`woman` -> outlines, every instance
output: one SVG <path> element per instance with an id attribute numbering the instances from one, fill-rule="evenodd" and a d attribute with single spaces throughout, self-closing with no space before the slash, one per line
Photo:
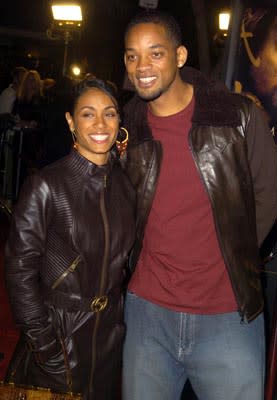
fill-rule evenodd
<path id="1" fill-rule="evenodd" d="M 42 83 L 39 72 L 35 70 L 30 70 L 26 72 L 19 86 L 17 93 L 17 99 L 14 106 L 13 113 L 19 117 L 21 126 L 35 129 L 38 127 L 41 121 L 43 108 L 42 105 L 43 96 L 42 93 Z"/>
<path id="2" fill-rule="evenodd" d="M 127 178 L 122 171 L 114 145 L 119 131 L 119 119 L 118 105 L 112 85 L 97 79 L 88 79 L 79 83 L 75 89 L 72 110 L 65 115 L 71 132 L 76 141 L 70 154 L 29 177 L 22 189 L 19 201 L 15 209 L 9 238 L 6 249 L 6 282 L 15 319 L 22 334 L 9 369 L 7 380 L 23 384 L 49 388 L 57 392 L 81 392 L 85 400 L 113 399 L 120 367 L 122 342 L 125 330 L 122 317 L 122 290 L 124 279 L 124 266 L 134 238 L 134 193 Z"/>
<path id="3" fill-rule="evenodd" d="M 17 94 L 17 98 L 14 105 L 13 112 L 17 119 L 17 125 L 22 129 L 24 133 L 22 146 L 21 169 L 21 175 L 20 180 L 23 181 L 26 176 L 38 168 L 38 163 L 41 156 L 42 145 L 43 141 L 46 121 L 45 108 L 45 103 L 42 92 L 42 83 L 40 75 L 37 70 L 28 70 L 25 74 L 18 88 Z"/>

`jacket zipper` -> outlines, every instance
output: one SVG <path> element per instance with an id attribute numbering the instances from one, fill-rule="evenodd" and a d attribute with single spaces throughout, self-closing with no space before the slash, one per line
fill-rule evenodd
<path id="1" fill-rule="evenodd" d="M 217 225 L 216 220 L 214 217 L 214 223 L 217 235 L 217 240 L 218 240 L 220 244 L 220 248 L 222 255 L 223 259 L 225 263 L 230 280 L 232 288 L 235 294 L 237 304 L 238 308 L 238 312 L 240 316 L 241 320 L 241 324 L 244 320 L 244 314 L 239 303 L 239 298 L 236 289 L 233 284 L 232 278 L 231 278 L 229 269 L 228 264 L 226 261 L 226 257 L 222 248 L 222 244 Z M 214 210 L 214 208 L 211 201 L 210 195 L 208 190 L 204 179 L 202 173 L 196 160 L 195 154 L 193 149 L 192 147 L 191 132 L 191 128 L 188 135 L 189 148 L 191 152 L 192 156 L 193 159 L 199 174 L 201 180 L 207 194 L 209 198 L 213 213 L 213 217 L 215 215 Z"/>
<path id="2" fill-rule="evenodd" d="M 107 270 L 109 259 L 110 248 L 109 227 L 107 212 L 105 204 L 105 196 L 107 185 L 107 175 L 105 174 L 103 178 L 103 189 L 100 195 L 100 210 L 102 218 L 104 230 L 104 242 L 105 244 L 104 248 L 104 252 L 101 271 L 100 281 L 99 296 L 103 296 L 106 282 Z M 101 312 L 95 312 L 95 321 L 92 338 L 92 366 L 90 375 L 89 388 L 89 393 L 92 394 L 93 392 L 93 379 L 96 366 L 96 359 L 97 337 L 98 329 L 100 321 Z"/>
<path id="3" fill-rule="evenodd" d="M 78 255 L 71 264 L 62 274 L 52 285 L 51 287 L 52 289 L 56 289 L 60 284 L 67 276 L 69 273 L 73 273 L 76 268 L 80 262 L 81 261 L 81 257 L 82 256 Z"/>

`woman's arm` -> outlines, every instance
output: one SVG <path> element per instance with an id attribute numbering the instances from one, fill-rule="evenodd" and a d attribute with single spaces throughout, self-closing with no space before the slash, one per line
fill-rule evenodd
<path id="1" fill-rule="evenodd" d="M 56 340 L 56 335 L 48 319 L 48 313 L 43 301 L 39 283 L 40 275 L 40 267 L 44 257 L 44 253 L 47 231 L 51 218 L 51 190 L 47 183 L 37 174 L 28 178 L 22 188 L 20 198 L 15 208 L 12 220 L 11 227 L 5 253 L 5 271 L 6 283 L 10 302 L 16 324 L 20 330 L 24 333 L 31 348 L 37 356 L 38 361 L 42 362 L 58 352 L 58 346 Z"/>

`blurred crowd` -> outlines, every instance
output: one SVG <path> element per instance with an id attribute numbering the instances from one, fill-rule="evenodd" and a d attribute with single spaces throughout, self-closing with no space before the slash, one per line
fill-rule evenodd
<path id="1" fill-rule="evenodd" d="M 59 158 L 68 153 L 71 144 L 66 125 L 65 117 L 67 94 L 72 84 L 71 79 L 66 77 L 56 80 L 52 78 L 48 78 L 42 79 L 38 71 L 33 69 L 29 70 L 22 66 L 18 66 L 13 70 L 11 81 L 7 88 L 3 88 L 0 97 L 0 130 L 3 135 L 7 129 L 14 130 L 19 130 L 24 132 L 22 143 L 21 158 L 21 171 L 22 179 L 30 172 L 35 169 L 43 166 Z"/>

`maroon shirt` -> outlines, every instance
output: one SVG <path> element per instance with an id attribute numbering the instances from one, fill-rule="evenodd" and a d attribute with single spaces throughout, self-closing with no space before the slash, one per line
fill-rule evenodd
<path id="1" fill-rule="evenodd" d="M 146 227 L 142 251 L 135 271 L 128 288 L 140 297 L 167 308 L 177 311 L 201 314 L 211 314 L 235 311 L 237 306 L 231 285 L 218 244 L 211 208 L 207 193 L 196 166 L 189 145 L 188 134 L 191 127 L 191 119 L 194 107 L 194 98 L 187 107 L 177 114 L 166 117 L 158 117 L 148 112 L 148 121 L 155 139 L 161 142 L 163 149 L 163 160 L 156 192 Z"/>

